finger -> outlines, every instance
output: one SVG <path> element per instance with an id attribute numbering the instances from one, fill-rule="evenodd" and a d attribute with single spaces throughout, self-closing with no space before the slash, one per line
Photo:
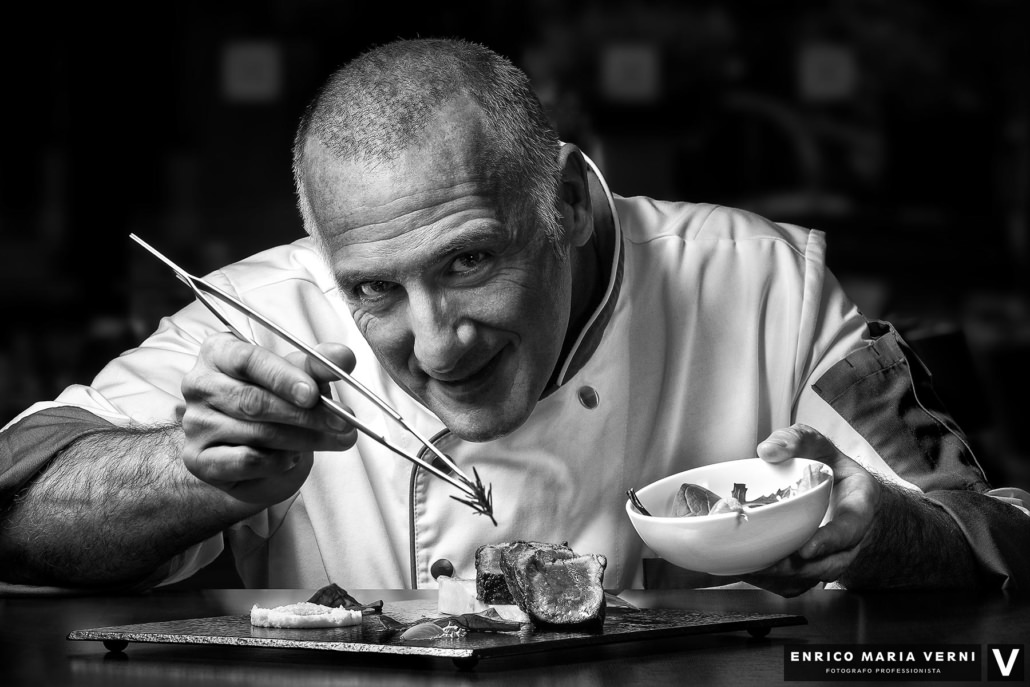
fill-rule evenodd
<path id="1" fill-rule="evenodd" d="M 192 473 L 205 481 L 222 485 L 232 485 L 238 482 L 254 480 L 277 476 L 294 468 L 302 457 L 301 453 L 293 451 L 282 451 L 243 446 L 222 445 L 208 448 L 186 463 Z"/>
<path id="2" fill-rule="evenodd" d="M 296 352 L 288 355 L 287 360 L 301 368 L 315 379 L 320 382 L 320 393 L 325 396 L 332 396 L 328 382 L 337 380 L 341 377 L 317 359 L 302 352 Z M 343 344 L 333 343 L 323 343 L 314 347 L 317 351 L 345 371 L 349 372 L 354 369 L 355 359 L 352 350 Z M 346 421 L 327 408 L 325 411 L 328 417 L 328 421 L 337 431 L 341 431 L 341 425 L 350 426 Z M 346 406 L 342 406 L 348 413 L 352 413 L 351 409 Z"/>
<path id="3" fill-rule="evenodd" d="M 809 540 L 799 549 L 798 554 L 802 559 L 812 559 L 854 549 L 859 545 L 869 529 L 872 515 L 875 511 L 875 507 L 866 493 L 855 490 L 850 494 L 843 496 L 831 521 L 817 530 Z"/>
<path id="4" fill-rule="evenodd" d="M 212 418 L 202 416 L 208 409 L 237 420 L 248 422 L 271 422 L 330 432 L 344 432 L 350 429 L 346 422 L 327 413 L 321 408 L 306 408 L 284 399 L 261 387 L 235 379 L 224 374 L 207 370 L 189 373 L 184 379 L 182 387 L 183 396 L 187 403 L 186 413 L 201 414 L 197 420 L 210 420 L 212 424 L 216 424 Z"/>
<path id="5" fill-rule="evenodd" d="M 332 432 L 346 432 L 351 428 L 345 421 L 320 410 L 310 411 L 305 397 L 285 398 L 273 388 L 269 389 L 261 385 L 260 378 L 269 376 L 257 374 L 258 380 L 252 382 L 245 379 L 251 370 L 264 363 L 279 369 L 281 374 L 298 380 L 309 388 L 310 375 L 305 371 L 265 349 L 245 344 L 228 335 L 222 334 L 210 337 L 204 344 L 198 364 L 184 378 L 182 389 L 184 398 L 189 402 L 205 404 L 237 419 L 276 422 Z M 327 352 L 346 366 L 353 362 L 353 356 L 346 347 L 338 344 L 325 347 Z"/>
<path id="6" fill-rule="evenodd" d="M 831 582 L 839 579 L 853 560 L 856 554 L 853 550 L 838 551 L 832 554 L 815 559 L 802 562 L 799 560 L 795 560 L 794 575 L 800 578 L 816 582 Z"/>
<path id="7" fill-rule="evenodd" d="M 813 560 L 805 561 L 794 554 L 765 569 L 743 576 L 742 581 L 788 596 L 798 595 L 820 582 L 832 582 L 838 580 L 850 564 L 856 555 L 853 550 L 839 552 Z"/>
<path id="8" fill-rule="evenodd" d="M 218 446 L 207 450 L 191 464 L 186 465 L 195 476 L 243 502 L 265 504 L 279 503 L 297 492 L 309 475 L 313 464 L 313 457 L 311 453 L 264 451 L 238 446 Z"/>
<path id="9" fill-rule="evenodd" d="M 741 580 L 747 583 L 776 593 L 786 597 L 793 597 L 805 592 L 819 582 L 818 578 L 803 575 L 793 556 L 782 560 L 768 568 L 742 576 Z"/>
<path id="10" fill-rule="evenodd" d="M 789 427 L 778 429 L 771 433 L 769 437 L 759 444 L 757 448 L 758 456 L 770 462 L 780 462 L 795 457 L 801 457 L 824 461 L 829 458 L 835 458 L 839 453 L 835 445 L 818 431 L 804 424 L 798 423 Z"/>
<path id="11" fill-rule="evenodd" d="M 307 451 L 336 451 L 349 449 L 355 442 L 357 437 L 356 430 L 341 419 L 329 416 L 323 409 L 319 413 L 308 412 L 303 416 L 314 418 L 306 425 L 289 424 L 278 422 L 248 420 L 236 418 L 203 405 L 192 404 L 187 406 L 181 422 L 188 441 L 197 446 L 205 447 L 224 444 L 253 446 L 259 448 L 278 450 Z"/>
<path id="12" fill-rule="evenodd" d="M 210 336 L 201 348 L 201 357 L 208 366 L 234 379 L 247 382 L 263 388 L 282 398 L 303 407 L 312 407 L 318 400 L 317 382 L 303 370 L 272 351 L 263 347 L 242 342 L 228 334 Z"/>
<path id="13" fill-rule="evenodd" d="M 302 352 L 298 351 L 288 355 L 286 359 L 320 383 L 338 380 L 340 376 L 332 371 L 319 360 Z M 334 343 L 322 343 L 315 347 L 316 351 L 347 372 L 352 371 L 356 363 L 354 355 L 350 348 L 342 344 Z"/>

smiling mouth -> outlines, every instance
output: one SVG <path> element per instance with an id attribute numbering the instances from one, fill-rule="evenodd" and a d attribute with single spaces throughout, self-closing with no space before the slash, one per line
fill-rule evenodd
<path id="1" fill-rule="evenodd" d="M 432 377 L 433 381 L 450 394 L 459 393 L 463 394 L 476 391 L 487 381 L 491 378 L 501 363 L 503 350 L 498 352 L 480 368 L 473 373 L 458 379 L 449 380 Z"/>

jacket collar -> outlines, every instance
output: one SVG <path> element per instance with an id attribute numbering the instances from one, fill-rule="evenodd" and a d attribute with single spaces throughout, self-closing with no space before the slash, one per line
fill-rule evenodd
<path id="1" fill-rule="evenodd" d="M 612 194 L 602 174 L 593 161 L 584 155 L 588 165 L 590 184 L 597 183 L 604 194 L 612 220 L 610 224 L 600 223 L 594 231 L 605 231 L 611 234 L 599 237 L 599 244 L 602 248 L 601 258 L 608 266 L 601 272 L 608 275 L 607 287 L 601 300 L 581 331 L 573 346 L 562 363 L 553 385 L 544 391 L 545 397 L 567 382 L 588 362 L 599 345 L 605 330 L 612 317 L 622 286 L 624 262 L 624 256 L 621 225 Z"/>

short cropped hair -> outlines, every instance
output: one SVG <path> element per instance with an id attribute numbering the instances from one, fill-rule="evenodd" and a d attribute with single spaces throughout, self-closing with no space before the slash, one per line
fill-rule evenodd
<path id="1" fill-rule="evenodd" d="M 370 49 L 332 74 L 302 116 L 293 144 L 293 174 L 305 230 L 325 249 L 304 187 L 304 144 L 312 136 L 339 158 L 373 164 L 388 163 L 417 141 L 439 108 L 464 96 L 477 105 L 482 114 L 486 145 L 481 147 L 480 171 L 488 177 L 505 223 L 535 222 L 557 250 L 562 243 L 562 227 L 557 203 L 561 171 L 559 161 L 560 142 L 526 76 L 508 60 L 482 45 L 457 39 L 417 39 L 396 41 Z"/>

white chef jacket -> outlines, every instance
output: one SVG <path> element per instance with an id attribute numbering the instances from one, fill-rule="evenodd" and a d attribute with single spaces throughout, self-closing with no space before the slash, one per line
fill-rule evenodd
<path id="1" fill-rule="evenodd" d="M 330 582 L 353 588 L 435 587 L 430 571 L 433 561 L 448 559 L 459 576 L 474 577 L 474 550 L 481 544 L 520 539 L 569 543 L 575 551 L 607 556 L 606 588 L 642 587 L 642 559 L 652 557 L 632 528 L 624 509 L 626 491 L 675 472 L 710 463 L 751 457 L 770 432 L 798 421 L 817 427 L 849 455 L 888 478 L 904 483 L 864 440 L 811 389 L 811 383 L 836 362 L 865 343 L 866 322 L 825 267 L 823 233 L 772 222 L 746 212 L 717 206 L 614 196 L 606 190 L 614 218 L 614 246 L 606 295 L 562 367 L 557 386 L 539 402 L 527 422 L 512 434 L 486 443 L 468 443 L 449 434 L 433 413 L 402 391 L 382 370 L 355 325 L 329 271 L 309 238 L 271 249 L 212 274 L 209 278 L 310 343 L 334 341 L 349 345 L 358 360 L 354 375 L 391 404 L 471 475 L 473 465 L 492 488 L 497 526 L 450 497 L 460 495 L 454 487 L 412 466 L 363 434 L 349 451 L 317 452 L 311 474 L 297 495 L 233 526 L 224 533 L 247 586 L 314 589 Z M 206 336 L 223 328 L 199 303 L 193 303 L 169 318 L 143 344 L 110 363 L 89 386 L 71 386 L 53 402 L 34 405 L 25 414 L 56 405 L 79 406 L 118 425 L 170 422 L 182 416 L 180 385 Z M 411 451 L 421 447 L 374 406 L 343 383 L 334 383 L 332 393 L 372 427 Z M 172 560 L 166 581 L 181 580 L 215 558 L 224 544 L 220 534 Z M 286 355 L 294 349 L 257 325 L 233 315 L 240 328 L 269 348 Z"/>

